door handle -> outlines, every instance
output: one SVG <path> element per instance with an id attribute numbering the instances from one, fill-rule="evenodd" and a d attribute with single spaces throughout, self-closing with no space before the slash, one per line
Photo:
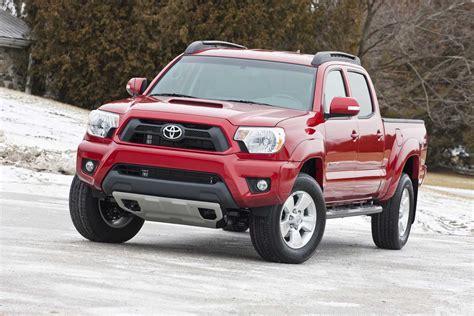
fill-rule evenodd
<path id="1" fill-rule="evenodd" d="M 381 141 L 383 139 L 384 135 L 380 130 L 377 130 L 377 134 L 376 135 L 378 139 L 378 141 Z"/>
<path id="2" fill-rule="evenodd" d="M 356 141 L 359 137 L 359 134 L 354 130 L 353 129 L 351 136 L 351 138 L 354 140 L 352 141 Z"/>

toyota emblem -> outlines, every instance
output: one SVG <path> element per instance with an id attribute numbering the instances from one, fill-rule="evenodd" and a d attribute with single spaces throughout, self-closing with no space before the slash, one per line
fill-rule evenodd
<path id="1" fill-rule="evenodd" d="M 173 141 L 177 141 L 181 139 L 184 135 L 184 132 L 182 127 L 178 125 L 172 124 L 166 124 L 162 129 L 162 134 L 164 138 Z"/>

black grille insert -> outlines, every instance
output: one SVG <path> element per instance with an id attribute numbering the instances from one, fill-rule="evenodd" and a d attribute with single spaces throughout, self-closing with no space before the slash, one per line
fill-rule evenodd
<path id="1" fill-rule="evenodd" d="M 178 148 L 197 150 L 222 152 L 228 149 L 229 145 L 225 136 L 219 127 L 201 124 L 174 122 L 158 120 L 142 119 L 131 119 L 120 136 L 123 141 L 142 144 Z M 177 141 L 169 140 L 163 137 L 162 129 L 165 125 L 170 123 L 180 125 L 184 130 L 184 137 Z"/>
<path id="2" fill-rule="evenodd" d="M 172 169 L 157 167 L 123 164 L 119 164 L 114 167 L 114 170 L 121 174 L 131 176 L 164 180 L 205 184 L 214 184 L 218 182 L 223 182 L 220 176 L 216 174 L 196 171 L 192 171 L 176 169 Z"/>

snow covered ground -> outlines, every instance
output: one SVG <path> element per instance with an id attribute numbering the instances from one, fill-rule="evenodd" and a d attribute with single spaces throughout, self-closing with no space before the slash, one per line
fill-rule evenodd
<path id="1" fill-rule="evenodd" d="M 371 239 L 369 223 L 350 219 L 328 221 L 324 237 L 315 255 L 303 265 L 276 264 L 262 261 L 254 250 L 248 233 L 235 233 L 203 228 L 147 222 L 137 236 L 125 244 L 103 244 L 85 241 L 75 230 L 69 218 L 67 194 L 70 176 L 40 174 L 31 181 L 33 171 L 22 169 L 14 172 L 20 178 L 18 183 L 9 182 L 2 186 L 0 194 L 0 315 L 39 315 L 44 314 L 75 315 L 198 314 L 221 315 L 261 315 L 340 314 L 374 315 L 401 314 L 451 315 L 470 314 L 474 310 L 473 245 L 471 237 L 412 233 L 408 245 L 400 251 L 376 249 Z"/>
<path id="2" fill-rule="evenodd" d="M 76 148 L 84 134 L 89 111 L 43 98 L 32 96 L 16 91 L 0 88 L 0 164 L 9 165 L 28 168 L 34 170 L 68 174 L 74 174 Z"/>
<path id="3" fill-rule="evenodd" d="M 87 242 L 75 230 L 68 215 L 68 190 L 74 171 L 75 149 L 84 134 L 88 111 L 40 98 L 0 88 L 0 314 L 185 314 L 300 314 L 321 313 L 354 314 L 472 314 L 474 307 L 473 242 L 474 190 L 453 189 L 439 186 L 423 186 L 420 192 L 418 215 L 408 244 L 402 251 L 387 251 L 376 248 L 371 240 L 369 217 L 358 217 L 328 220 L 325 235 L 315 256 L 305 264 L 293 266 L 268 263 L 260 260 L 252 247 L 248 233 L 241 234 L 201 228 L 147 222 L 140 233 L 131 241 L 121 245 L 102 244 Z"/>
<path id="4" fill-rule="evenodd" d="M 0 164 L 4 165 L 1 169 L 3 181 L 1 185 L 6 185 L 10 188 L 17 188 L 19 192 L 30 189 L 39 190 L 45 195 L 58 194 L 45 184 L 70 184 L 71 177 L 56 175 L 60 173 L 70 175 L 74 174 L 76 148 L 84 134 L 89 111 L 43 98 L 27 95 L 23 93 L 6 89 L 0 87 Z M 423 186 L 419 195 L 419 210 L 413 231 L 421 233 L 435 233 L 453 235 L 472 235 L 474 218 L 474 178 L 473 181 L 473 190 L 465 190 L 434 186 Z M 357 217 L 348 219 L 340 219 L 341 225 L 349 225 L 358 226 L 368 221 L 368 217 Z M 30 171 L 47 171 L 40 173 Z M 60 192 L 66 196 L 66 192 Z"/>

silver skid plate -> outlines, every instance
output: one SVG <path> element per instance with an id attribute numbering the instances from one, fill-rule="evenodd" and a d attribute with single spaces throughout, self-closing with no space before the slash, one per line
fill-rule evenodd
<path id="1" fill-rule="evenodd" d="M 216 224 L 223 218 L 222 210 L 218 203 L 179 199 L 153 196 L 122 192 L 113 192 L 112 194 L 120 207 L 146 220 L 153 221 L 205 227 L 212 228 L 216 228 Z M 206 219 L 201 216 L 199 209 L 211 210 L 215 211 L 216 219 Z M 126 207 L 127 201 L 136 201 L 140 207 L 140 211 L 134 211 Z"/>

